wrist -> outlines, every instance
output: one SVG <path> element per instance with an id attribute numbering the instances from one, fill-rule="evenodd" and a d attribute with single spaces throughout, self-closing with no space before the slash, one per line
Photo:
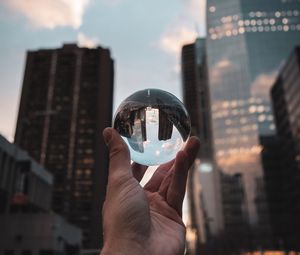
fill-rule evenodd
<path id="1" fill-rule="evenodd" d="M 101 250 L 100 255 L 138 255 L 142 254 L 144 255 L 148 255 L 147 251 L 146 253 L 146 248 L 143 248 L 142 245 L 141 245 L 134 241 L 132 242 L 124 242 L 116 241 L 114 242 L 110 242 L 104 243 L 103 249 Z"/>
<path id="2" fill-rule="evenodd" d="M 125 253 L 122 254 L 121 252 L 117 251 L 115 251 L 117 250 L 106 246 L 104 246 L 101 251 L 100 254 L 101 255 L 124 255 Z"/>

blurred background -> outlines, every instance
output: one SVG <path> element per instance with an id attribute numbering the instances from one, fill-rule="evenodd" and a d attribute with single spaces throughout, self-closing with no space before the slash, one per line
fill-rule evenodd
<path id="1" fill-rule="evenodd" d="M 175 0 L 170 3 L 159 1 L 107 0 L 1 0 L 0 5 L 1 56 L 0 61 L 0 248 L 0 255 L 98 254 L 103 244 L 101 210 L 105 195 L 108 163 L 107 152 L 101 135 L 104 128 L 111 125 L 113 113 L 123 99 L 139 89 L 158 88 L 171 92 L 184 102 L 191 117 L 192 134 L 199 136 L 202 146 L 190 172 L 184 209 L 184 218 L 187 228 L 186 254 L 259 254 L 263 255 L 300 254 L 300 0 Z M 156 168 L 150 168 L 147 179 Z"/>

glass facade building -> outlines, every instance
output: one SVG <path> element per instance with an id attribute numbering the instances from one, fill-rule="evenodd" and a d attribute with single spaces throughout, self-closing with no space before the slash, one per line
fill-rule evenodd
<path id="1" fill-rule="evenodd" d="M 223 172 L 230 174 L 242 173 L 242 182 L 244 186 L 245 200 L 244 214 L 249 224 L 249 235 L 253 241 L 249 245 L 254 248 L 263 245 L 263 239 L 268 239 L 268 211 L 265 201 L 261 155 L 262 148 L 260 142 L 262 136 L 275 134 L 275 128 L 269 99 L 270 88 L 275 80 L 279 69 L 294 47 L 300 40 L 300 1 L 294 0 L 208 0 L 207 5 L 207 57 L 209 74 L 210 96 L 212 107 L 212 125 L 214 140 L 214 149 L 217 163 Z"/>

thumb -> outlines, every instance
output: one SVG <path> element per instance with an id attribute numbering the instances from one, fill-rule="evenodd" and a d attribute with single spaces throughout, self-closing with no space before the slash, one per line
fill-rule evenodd
<path id="1" fill-rule="evenodd" d="M 106 144 L 107 144 L 109 152 L 109 174 L 108 179 L 110 183 L 112 179 L 117 179 L 132 175 L 130 168 L 130 155 L 129 150 L 126 144 L 115 129 L 111 128 L 106 128 L 103 132 L 103 136 Z"/>

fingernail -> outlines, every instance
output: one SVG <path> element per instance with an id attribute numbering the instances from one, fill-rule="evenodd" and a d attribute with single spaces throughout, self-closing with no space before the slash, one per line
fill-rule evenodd
<path id="1" fill-rule="evenodd" d="M 107 129 L 105 130 L 104 131 L 104 135 L 103 133 L 105 142 L 107 145 L 110 141 L 112 137 L 112 131 L 108 129 Z"/>

